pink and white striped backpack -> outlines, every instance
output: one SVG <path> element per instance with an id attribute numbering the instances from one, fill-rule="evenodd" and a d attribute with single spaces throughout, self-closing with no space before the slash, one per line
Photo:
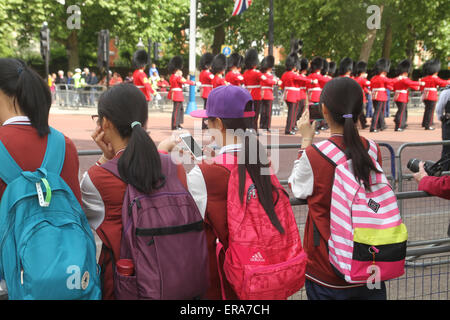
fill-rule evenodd
<path id="1" fill-rule="evenodd" d="M 370 185 L 366 190 L 362 182 L 358 182 L 353 173 L 352 159 L 347 160 L 344 152 L 331 141 L 327 140 L 315 144 L 314 148 L 327 159 L 336 166 L 332 190 L 330 213 L 330 237 L 328 241 L 329 259 L 337 274 L 350 283 L 364 283 L 374 280 L 383 281 L 403 276 L 406 252 L 407 232 L 406 226 L 402 222 L 395 195 L 382 169 L 377 160 L 377 147 L 374 141 L 369 140 L 369 154 L 380 173 L 372 172 L 370 176 Z"/>

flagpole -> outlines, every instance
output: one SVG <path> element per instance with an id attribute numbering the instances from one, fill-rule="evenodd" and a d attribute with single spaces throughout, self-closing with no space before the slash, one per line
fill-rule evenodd
<path id="1" fill-rule="evenodd" d="M 189 77 L 191 81 L 195 82 L 196 60 L 196 15 L 197 11 L 196 0 L 190 0 L 190 20 L 189 43 Z M 197 109 L 195 98 L 196 89 L 196 85 L 190 85 L 189 98 L 189 102 L 185 113 L 188 114 L 193 111 Z"/>

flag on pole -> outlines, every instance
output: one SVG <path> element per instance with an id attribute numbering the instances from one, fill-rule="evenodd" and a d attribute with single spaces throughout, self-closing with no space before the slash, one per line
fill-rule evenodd
<path id="1" fill-rule="evenodd" d="M 235 3 L 232 16 L 234 16 L 238 15 L 242 13 L 251 5 L 252 1 L 253 0 L 235 0 Z"/>

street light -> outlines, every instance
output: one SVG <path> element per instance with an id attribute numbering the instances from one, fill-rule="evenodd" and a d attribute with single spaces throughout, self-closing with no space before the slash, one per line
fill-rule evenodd
<path id="1" fill-rule="evenodd" d="M 190 0 L 190 18 L 189 41 L 189 74 L 190 80 L 195 82 L 196 58 L 196 15 L 197 11 L 196 0 Z M 189 93 L 189 101 L 185 113 L 188 114 L 193 111 L 197 109 L 195 98 L 195 92 L 196 88 L 195 85 L 191 85 Z"/>
<path id="2" fill-rule="evenodd" d="M 139 39 L 138 45 L 137 43 L 137 48 L 140 49 L 144 49 L 145 47 L 144 43 L 143 42 L 141 36 Z"/>

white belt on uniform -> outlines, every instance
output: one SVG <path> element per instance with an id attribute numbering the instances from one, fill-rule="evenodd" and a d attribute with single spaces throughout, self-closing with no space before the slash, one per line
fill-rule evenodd
<path id="1" fill-rule="evenodd" d="M 437 91 L 437 88 L 424 88 L 424 91 Z"/>
<path id="2" fill-rule="evenodd" d="M 300 88 L 298 87 L 285 87 L 285 90 L 296 91 L 300 91 Z"/>
<path id="3" fill-rule="evenodd" d="M 308 88 L 306 87 L 301 87 L 298 89 L 302 90 L 306 90 Z"/>
<path id="4" fill-rule="evenodd" d="M 246 89 L 254 89 L 262 87 L 259 85 L 251 85 L 249 86 L 245 86 Z"/>
<path id="5" fill-rule="evenodd" d="M 386 88 L 374 88 L 371 90 L 376 92 L 377 91 L 386 91 Z"/>
<path id="6" fill-rule="evenodd" d="M 269 89 L 269 90 L 274 88 L 272 87 L 268 87 L 264 86 L 260 88 L 263 89 Z"/>
<path id="7" fill-rule="evenodd" d="M 318 87 L 313 88 L 307 90 L 309 91 L 322 91 L 322 88 Z"/>
<path id="8" fill-rule="evenodd" d="M 180 88 L 172 88 L 169 90 L 174 91 L 182 91 L 182 89 Z"/>
<path id="9" fill-rule="evenodd" d="M 395 91 L 396 95 L 398 93 L 408 93 L 408 91 L 406 90 L 397 90 Z"/>
<path id="10" fill-rule="evenodd" d="M 202 84 L 201 87 L 209 87 L 213 88 L 213 85 L 211 84 Z"/>

